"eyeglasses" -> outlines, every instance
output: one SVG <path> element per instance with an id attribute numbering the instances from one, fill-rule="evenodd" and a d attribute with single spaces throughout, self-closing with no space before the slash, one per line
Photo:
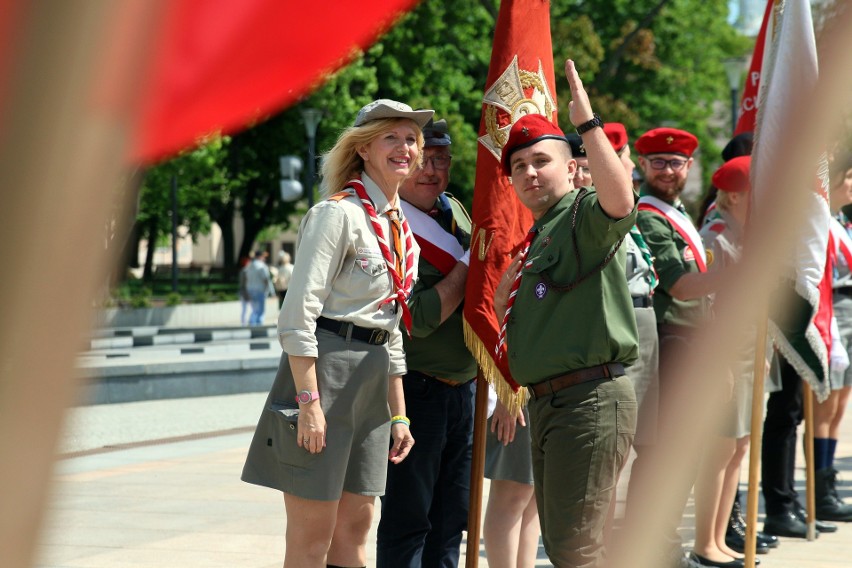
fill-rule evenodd
<path id="1" fill-rule="evenodd" d="M 591 171 L 589 167 L 583 166 L 579 166 L 578 164 L 577 169 L 577 175 L 587 176 L 591 177 Z"/>
<path id="2" fill-rule="evenodd" d="M 452 157 L 451 155 L 442 154 L 429 157 L 424 157 L 421 169 L 425 169 L 428 163 L 430 162 L 435 170 L 444 171 L 449 169 L 451 163 Z"/>
<path id="3" fill-rule="evenodd" d="M 657 158 L 648 160 L 651 167 L 656 170 L 664 170 L 668 165 L 674 171 L 678 171 L 682 169 L 687 162 L 687 160 L 679 159 L 674 159 L 668 160 L 660 158 Z"/>

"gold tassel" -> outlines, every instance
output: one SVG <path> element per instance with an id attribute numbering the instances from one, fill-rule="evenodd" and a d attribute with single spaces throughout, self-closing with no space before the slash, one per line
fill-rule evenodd
<path id="1" fill-rule="evenodd" d="M 504 378 L 493 358 L 492 350 L 485 345 L 465 319 L 464 322 L 464 334 L 466 345 L 477 361 L 482 371 L 483 376 L 495 391 L 498 398 L 511 413 L 517 415 L 529 400 L 527 388 L 520 388 L 518 392 L 514 391 Z"/>

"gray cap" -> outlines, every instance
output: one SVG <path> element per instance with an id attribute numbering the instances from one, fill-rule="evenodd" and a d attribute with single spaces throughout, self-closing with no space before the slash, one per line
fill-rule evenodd
<path id="1" fill-rule="evenodd" d="M 422 128 L 427 124 L 434 114 L 434 110 L 422 110 L 414 111 L 409 105 L 388 99 L 379 99 L 365 105 L 359 112 L 354 123 L 355 127 L 361 126 L 370 121 L 378 119 L 393 118 L 407 118 L 413 120 Z"/>
<path id="2" fill-rule="evenodd" d="M 451 138 L 448 131 L 448 126 L 445 119 L 435 121 L 431 120 L 423 127 L 423 132 L 425 143 L 425 147 L 447 146 L 451 145 Z"/>

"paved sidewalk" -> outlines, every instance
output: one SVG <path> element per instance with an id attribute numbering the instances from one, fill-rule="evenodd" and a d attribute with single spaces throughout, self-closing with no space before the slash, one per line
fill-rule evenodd
<path id="1" fill-rule="evenodd" d="M 286 522 L 281 494 L 240 482 L 239 476 L 255 419 L 264 395 L 242 395 L 238 398 L 215 397 L 180 400 L 172 406 L 159 402 L 112 405 L 115 417 L 104 417 L 105 407 L 99 407 L 96 420 L 86 408 L 74 409 L 69 432 L 62 445 L 65 452 L 133 442 L 134 435 L 92 438 L 93 430 L 109 431 L 122 416 L 132 424 L 141 425 L 143 415 L 172 425 L 171 435 L 193 434 L 186 418 L 183 425 L 176 416 L 221 415 L 223 406 L 238 406 L 243 409 L 220 427 L 231 433 L 182 441 L 126 447 L 65 459 L 57 462 L 55 493 L 37 561 L 38 567 L 119 568 L 129 567 L 174 568 L 215 567 L 276 568 L 282 565 Z M 842 525 L 837 533 L 821 535 L 816 543 L 784 538 L 780 548 L 761 558 L 763 568 L 836 568 L 848 566 L 852 557 L 852 524 Z M 846 419 L 838 455 L 842 478 L 852 480 L 852 423 Z M 691 507 L 685 516 L 682 534 L 690 541 Z M 541 548 L 537 566 L 550 566 Z M 841 486 L 842 495 L 852 497 L 850 485 Z M 480 547 L 480 567 L 489 566 Z M 374 549 L 370 546 L 368 565 L 374 565 Z M 162 435 L 161 430 L 150 430 L 149 437 Z M 377 513 L 370 538 L 374 542 Z"/>

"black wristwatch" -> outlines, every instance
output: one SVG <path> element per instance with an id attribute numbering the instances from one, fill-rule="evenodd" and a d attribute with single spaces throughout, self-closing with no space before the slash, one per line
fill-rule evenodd
<path id="1" fill-rule="evenodd" d="M 579 136 L 597 127 L 603 128 L 604 123 L 598 114 L 594 113 L 592 119 L 576 127 L 576 131 Z"/>

